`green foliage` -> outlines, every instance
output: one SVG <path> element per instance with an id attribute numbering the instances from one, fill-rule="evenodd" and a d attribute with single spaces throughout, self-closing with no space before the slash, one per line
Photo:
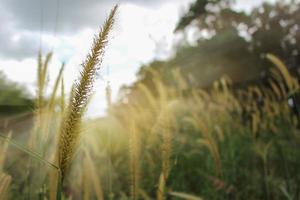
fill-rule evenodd
<path id="1" fill-rule="evenodd" d="M 30 96 L 26 89 L 15 83 L 10 81 L 4 76 L 2 72 L 0 72 L 0 104 L 1 108 L 0 115 L 4 115 L 13 114 L 15 113 L 27 111 L 32 109 L 33 107 L 33 101 Z"/>
<path id="2" fill-rule="evenodd" d="M 174 57 L 166 62 L 167 68 L 171 68 L 175 66 L 180 66 L 187 77 L 190 74 L 196 74 L 199 86 L 208 86 L 215 80 L 219 79 L 223 74 L 227 74 L 231 78 L 233 82 L 241 82 L 260 77 L 271 65 L 263 58 L 268 52 L 278 56 L 287 64 L 288 68 L 295 72 L 300 64 L 300 47 L 299 42 L 300 32 L 299 28 L 300 24 L 300 1 L 278 1 L 273 4 L 265 2 L 247 13 L 235 10 L 233 1 L 223 0 L 214 1 L 202 0 L 195 0 L 186 13 L 181 18 L 176 29 L 177 32 L 182 32 L 189 31 L 190 26 L 197 28 L 194 36 L 197 41 L 196 45 L 179 44 Z"/>
<path id="3" fill-rule="evenodd" d="M 211 28 L 215 28 L 218 26 L 219 28 L 224 27 L 220 23 L 228 20 L 228 16 L 231 19 L 239 18 L 239 17 L 243 16 L 243 13 L 239 13 L 234 11 L 230 9 L 229 8 L 233 1 L 231 0 L 196 0 L 195 2 L 191 4 L 187 12 L 183 15 L 179 21 L 175 31 L 179 31 L 184 29 L 189 25 L 196 20 L 199 20 L 201 24 L 201 28 Z M 220 18 L 218 18 L 218 22 L 219 24 L 220 25 L 216 25 L 217 20 L 213 19 L 214 27 L 209 23 L 211 22 L 204 22 L 206 21 L 204 19 L 208 16 L 214 16 L 217 12 L 220 14 Z M 214 9 L 208 9 L 210 8 L 216 8 Z M 224 19 L 225 16 L 225 20 L 221 20 Z"/>

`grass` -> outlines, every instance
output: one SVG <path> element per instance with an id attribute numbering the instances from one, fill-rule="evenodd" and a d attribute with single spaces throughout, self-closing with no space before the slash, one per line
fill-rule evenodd
<path id="1" fill-rule="evenodd" d="M 152 70 L 152 86 L 140 83 L 117 103 L 111 102 L 111 90 L 108 84 L 105 92 L 109 109 L 106 116 L 100 119 L 89 120 L 83 117 L 91 97 L 93 84 L 98 67 L 101 63 L 108 40 L 108 35 L 113 26 L 117 5 L 112 10 L 99 33 L 95 38 L 91 51 L 83 63 L 79 78 L 74 84 L 68 101 L 66 101 L 62 67 L 56 79 L 50 98 L 45 97 L 48 64 L 51 60 L 51 53 L 44 58 L 40 53 L 38 57 L 37 90 L 37 99 L 33 130 L 28 134 L 19 134 L 19 139 L 13 132 L 1 133 L 0 160 L 0 199 L 120 199 L 124 200 L 153 199 L 258 199 L 300 199 L 300 152 L 299 117 L 288 103 L 288 99 L 295 97 L 299 91 L 299 84 L 296 78 L 290 74 L 283 62 L 273 54 L 266 57 L 275 65 L 269 72 L 268 85 L 251 85 L 246 88 L 234 88 L 229 78 L 225 76 L 216 82 L 210 90 L 204 90 L 192 84 L 195 77 L 185 77 L 177 68 L 170 74 L 172 85 L 156 72 Z"/>
<path id="2" fill-rule="evenodd" d="M 65 177 L 70 164 L 73 158 L 80 134 L 80 124 L 85 110 L 90 97 L 93 85 L 97 70 L 97 65 L 101 64 L 103 53 L 104 55 L 104 49 L 108 41 L 108 35 L 113 25 L 114 21 L 114 17 L 117 10 L 117 5 L 112 10 L 109 16 L 105 22 L 99 34 L 94 40 L 93 46 L 91 52 L 83 63 L 82 66 L 82 72 L 81 70 L 79 81 L 75 83 L 73 92 L 74 94 L 67 109 L 66 113 L 62 121 L 59 135 L 58 150 L 58 162 L 62 175 L 62 182 Z"/>

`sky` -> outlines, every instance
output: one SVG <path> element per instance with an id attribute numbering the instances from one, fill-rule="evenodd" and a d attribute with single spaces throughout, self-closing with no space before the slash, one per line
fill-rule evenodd
<path id="1" fill-rule="evenodd" d="M 49 82 L 48 87 L 50 91 L 62 62 L 66 63 L 64 78 L 67 92 L 73 82 L 77 78 L 81 63 L 84 59 L 92 43 L 93 37 L 98 31 L 109 11 L 115 3 L 119 3 L 120 7 L 116 19 L 116 23 L 112 32 L 101 68 L 94 86 L 94 94 L 87 113 L 89 117 L 102 116 L 105 112 L 106 107 L 105 96 L 105 88 L 108 82 L 111 84 L 113 100 L 117 98 L 118 90 L 122 85 L 132 83 L 135 79 L 135 75 L 141 65 L 147 63 L 156 58 L 166 58 L 171 55 L 173 46 L 178 37 L 173 31 L 180 17 L 193 0 L 67 0 L 0 0 L 0 69 L 9 79 L 27 87 L 31 95 L 35 94 L 37 59 L 38 48 L 42 48 L 43 54 L 53 50 L 54 54 L 49 70 Z M 253 6 L 260 4 L 263 0 L 238 0 L 236 9 L 250 10 Z"/>

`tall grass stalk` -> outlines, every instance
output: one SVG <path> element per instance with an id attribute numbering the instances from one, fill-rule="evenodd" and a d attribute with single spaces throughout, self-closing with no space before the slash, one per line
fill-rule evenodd
<path id="1" fill-rule="evenodd" d="M 0 172 L 0 199 L 2 200 L 6 200 L 7 198 L 9 188 L 11 181 L 12 178 L 10 176 Z"/>
<path id="2" fill-rule="evenodd" d="M 134 121 L 130 122 L 129 121 L 130 126 L 129 147 L 129 158 L 130 166 L 129 164 L 130 172 L 130 189 L 131 199 L 133 200 L 137 200 L 138 198 L 139 185 L 140 173 L 140 167 L 139 163 L 140 153 L 140 147 L 136 124 L 135 123 Z"/>
<path id="3" fill-rule="evenodd" d="M 8 147 L 9 143 L 4 141 L 4 145 L 3 143 L 0 149 L 0 173 L 3 171 L 3 168 L 5 161 L 8 149 Z M 10 140 L 12 136 L 12 131 L 10 131 L 7 136 L 7 140 Z"/>
<path id="4" fill-rule="evenodd" d="M 80 134 L 80 126 L 82 118 L 92 91 L 93 84 L 99 64 L 101 64 L 102 58 L 104 54 L 104 49 L 107 44 L 109 32 L 110 32 L 114 23 L 114 19 L 118 6 L 115 6 L 111 11 L 109 16 L 106 20 L 101 30 L 98 35 L 94 39 L 93 46 L 90 53 L 88 54 L 86 60 L 82 64 L 82 69 L 79 80 L 75 83 L 74 88 L 74 94 L 67 109 L 66 113 L 62 121 L 60 130 L 59 135 L 58 147 L 57 151 L 58 161 L 59 168 L 61 169 L 61 181 L 63 182 L 65 178 L 72 161 L 78 142 Z"/>
<path id="5" fill-rule="evenodd" d="M 95 192 L 95 197 L 96 195 L 97 200 L 102 200 L 104 199 L 103 194 L 102 186 L 101 181 L 97 174 L 97 169 L 88 150 L 85 150 L 84 156 L 85 155 L 84 159 L 84 163 L 85 169 L 86 170 L 85 177 L 86 177 L 88 182 L 93 184 L 92 185 L 92 186 Z M 86 185 L 88 185 L 87 183 Z"/>
<path id="6" fill-rule="evenodd" d="M 61 81 L 61 91 L 60 104 L 60 108 L 61 114 L 63 117 L 63 115 L 65 108 L 65 88 L 64 83 L 64 79 L 62 76 Z"/>

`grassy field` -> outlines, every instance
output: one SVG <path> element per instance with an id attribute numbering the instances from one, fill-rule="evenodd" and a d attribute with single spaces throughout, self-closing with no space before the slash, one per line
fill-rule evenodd
<path id="1" fill-rule="evenodd" d="M 296 78 L 291 75 L 284 64 L 275 56 L 268 54 L 267 58 L 274 66 L 269 72 L 268 85 L 251 85 L 244 88 L 233 88 L 230 79 L 225 76 L 214 83 L 213 87 L 206 91 L 193 84 L 196 77 L 184 78 L 179 70 L 175 69 L 171 74 L 172 84 L 166 84 L 160 74 L 151 70 L 153 87 L 139 84 L 129 100 L 125 94 L 117 103 L 112 104 L 110 87 L 106 91 L 108 111 L 106 116 L 98 119 L 85 119 L 83 116 L 92 94 L 92 88 L 98 65 L 101 61 L 109 32 L 112 27 L 117 6 L 115 7 L 95 39 L 90 53 L 83 63 L 79 79 L 74 84 L 70 95 L 65 95 L 62 67 L 49 97 L 45 97 L 46 80 L 51 53 L 44 58 L 40 53 L 38 60 L 37 97 L 32 129 L 23 133 L 6 132 L 1 133 L 0 160 L 0 199 L 132 199 L 187 199 L 191 200 L 206 199 L 263 199 L 267 200 L 286 199 L 300 199 L 300 149 L 299 116 L 296 99 L 300 86 Z"/>

